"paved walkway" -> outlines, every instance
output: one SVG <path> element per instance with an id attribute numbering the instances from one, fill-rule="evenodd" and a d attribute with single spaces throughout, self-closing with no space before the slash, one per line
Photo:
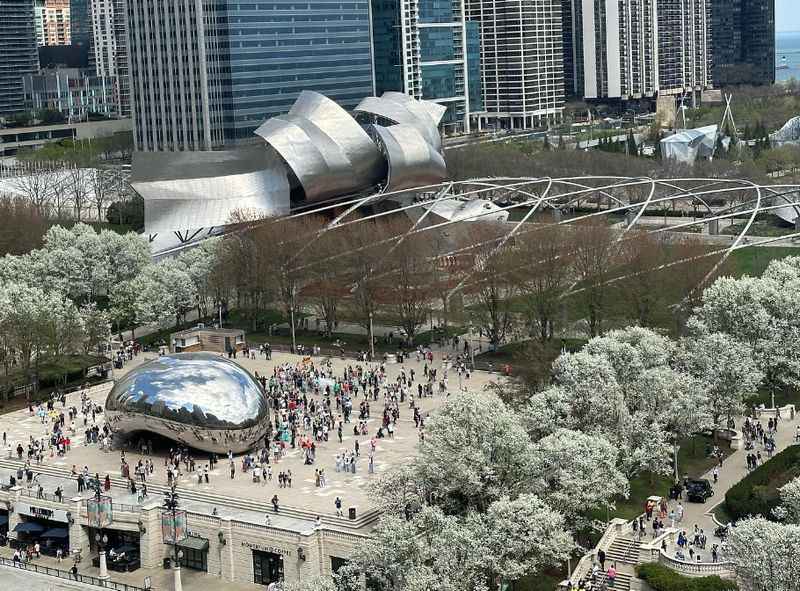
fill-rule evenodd
<path id="1" fill-rule="evenodd" d="M 66 580 L 11 568 L 0 567 L 0 582 L 4 584 L 14 583 L 10 589 L 31 591 L 93 590 L 99 587 L 83 584 L 79 584 Z M 192 591 L 218 591 L 222 588 L 226 591 L 264 591 L 264 586 L 253 584 L 223 581 L 218 577 L 209 574 L 183 568 L 181 572 L 182 588 Z M 150 577 L 151 587 L 154 591 L 168 591 L 173 589 L 173 573 L 172 569 L 154 568 L 141 568 L 129 573 L 113 572 L 109 573 L 113 582 L 126 584 L 143 588 L 145 577 Z M 56 558 L 42 556 L 33 562 L 38 565 L 67 571 L 71 566 L 71 562 L 67 560 L 59 563 Z M 84 560 L 79 566 L 79 574 L 99 577 L 99 568 L 91 566 L 91 560 Z M 7 547 L 0 547 L 0 556 L 11 558 L 14 551 Z"/>
<path id="2" fill-rule="evenodd" d="M 686 531 L 691 541 L 696 523 L 708 538 L 705 550 L 700 551 L 702 562 L 711 562 L 711 548 L 713 544 L 720 544 L 720 540 L 713 535 L 717 526 L 712 517 L 713 508 L 724 502 L 726 492 L 748 474 L 746 458 L 747 454 L 760 451 L 764 461 L 768 461 L 766 452 L 761 445 L 757 444 L 755 450 L 736 450 L 725 460 L 719 474 L 719 482 L 713 485 L 713 469 L 702 476 L 712 482 L 715 494 L 705 503 L 695 503 L 680 501 L 684 508 L 684 520 L 674 525 Z M 800 413 L 793 422 L 783 418 L 778 424 L 778 430 L 775 436 L 776 454 L 793 444 Z M 667 549 L 670 556 L 674 556 L 677 547 L 673 545 Z M 744 424 L 744 417 L 736 420 L 737 430 Z M 670 501 L 669 505 L 670 509 L 676 509 L 679 501 Z M 763 416 L 760 421 L 766 430 L 768 418 Z M 665 526 L 670 526 L 668 517 L 665 521 Z M 648 535 L 653 530 L 648 528 Z M 688 560 L 688 552 L 684 552 Z"/>

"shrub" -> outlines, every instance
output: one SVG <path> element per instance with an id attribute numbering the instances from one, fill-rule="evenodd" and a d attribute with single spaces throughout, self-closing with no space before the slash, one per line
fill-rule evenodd
<path id="1" fill-rule="evenodd" d="M 779 488 L 800 474 L 800 446 L 790 446 L 760 466 L 727 491 L 725 498 L 726 511 L 734 521 L 750 516 L 760 515 L 767 519 L 773 519 L 772 510 L 780 504 Z"/>
<path id="2" fill-rule="evenodd" d="M 655 591 L 737 591 L 739 587 L 733 582 L 716 576 L 696 577 L 688 577 L 674 571 L 667 567 L 657 563 L 647 563 L 636 567 L 637 576 L 644 581 Z"/>

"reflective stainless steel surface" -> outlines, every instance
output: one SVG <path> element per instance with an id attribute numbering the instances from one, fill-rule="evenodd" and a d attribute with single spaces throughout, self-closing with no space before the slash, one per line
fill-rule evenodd
<path id="1" fill-rule="evenodd" d="M 219 355 L 210 353 L 184 353 L 162 356 L 131 371 L 116 383 L 106 401 L 107 420 L 114 433 L 123 437 L 140 431 L 156 433 L 196 449 L 223 454 L 229 450 L 238 453 L 251 449 L 265 436 L 269 421 L 269 412 L 266 397 L 257 381 L 241 366 Z"/>
<path id="2" fill-rule="evenodd" d="M 290 208 L 289 185 L 285 168 L 280 158 L 272 151 L 260 147 L 228 151 L 206 152 L 159 152 L 135 154 L 131 185 L 145 200 L 145 227 L 148 234 L 209 228 L 227 225 L 234 210 L 244 210 L 266 218 L 287 214 Z"/>
<path id="3" fill-rule="evenodd" d="M 426 140 L 415 127 L 409 125 L 401 124 L 388 127 L 374 125 L 373 129 L 388 161 L 388 174 L 386 191 L 394 191 L 439 183 L 447 178 L 447 171 L 444 159 L 440 153 L 430 144 Z"/>
<path id="4" fill-rule="evenodd" d="M 385 165 L 375 145 L 364 130 L 342 107 L 319 93 L 303 91 L 288 114 L 270 118 L 254 132 L 261 137 L 279 153 L 296 176 L 303 188 L 306 200 L 315 201 L 352 193 L 374 186 L 382 180 Z"/>
<path id="5" fill-rule="evenodd" d="M 415 127 L 437 151 L 441 149 L 441 137 L 438 129 L 438 125 L 446 109 L 441 105 L 428 101 L 419 101 L 403 93 L 387 92 L 380 97 L 365 97 L 353 111 L 357 114 L 366 114 L 382 118 L 393 124 L 406 124 Z"/>

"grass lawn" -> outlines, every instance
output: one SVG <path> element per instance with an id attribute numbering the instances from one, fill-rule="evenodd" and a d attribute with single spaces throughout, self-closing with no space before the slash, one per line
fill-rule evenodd
<path id="1" fill-rule="evenodd" d="M 757 220 L 751 226 L 748 235 L 758 237 L 777 237 L 797 233 L 793 226 L 783 225 L 778 222 L 774 222 L 769 220 Z M 727 226 L 722 229 L 721 233 L 727 235 L 738 235 L 746 227 L 746 222 L 742 222 Z"/>
<path id="2" fill-rule="evenodd" d="M 790 404 L 800 405 L 800 393 L 794 388 L 790 386 L 785 386 L 775 389 L 775 404 L 780 407 Z M 772 396 L 769 387 L 762 387 L 757 394 L 747 399 L 745 402 L 748 407 L 758 406 L 762 405 L 767 408 L 772 408 Z"/>
<path id="3" fill-rule="evenodd" d="M 104 362 L 107 358 L 91 355 L 70 355 L 44 361 L 39 366 L 39 390 L 34 399 L 45 399 L 53 390 L 78 385 L 86 381 L 84 374 L 86 369 Z M 27 385 L 29 381 L 24 372 L 20 369 L 9 372 L 9 376 L 0 376 L 0 393 L 10 390 L 12 392 L 15 387 Z M 0 401 L 0 407 L 5 412 L 9 412 L 26 406 L 25 396 L 19 396 L 6 402 Z"/>
<path id="4" fill-rule="evenodd" d="M 783 258 L 789 256 L 800 256 L 800 249 L 791 247 L 768 247 L 753 247 L 741 249 L 734 251 L 729 259 L 731 263 L 731 271 L 733 275 L 738 276 L 748 275 L 753 277 L 757 277 L 761 275 L 772 260 Z"/>

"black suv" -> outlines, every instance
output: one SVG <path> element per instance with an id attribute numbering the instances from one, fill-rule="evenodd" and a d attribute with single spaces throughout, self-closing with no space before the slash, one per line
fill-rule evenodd
<path id="1" fill-rule="evenodd" d="M 697 502 L 704 503 L 709 497 L 713 496 L 714 492 L 712 487 L 710 481 L 706 479 L 700 480 L 689 480 L 686 487 L 687 499 L 692 502 Z"/>

